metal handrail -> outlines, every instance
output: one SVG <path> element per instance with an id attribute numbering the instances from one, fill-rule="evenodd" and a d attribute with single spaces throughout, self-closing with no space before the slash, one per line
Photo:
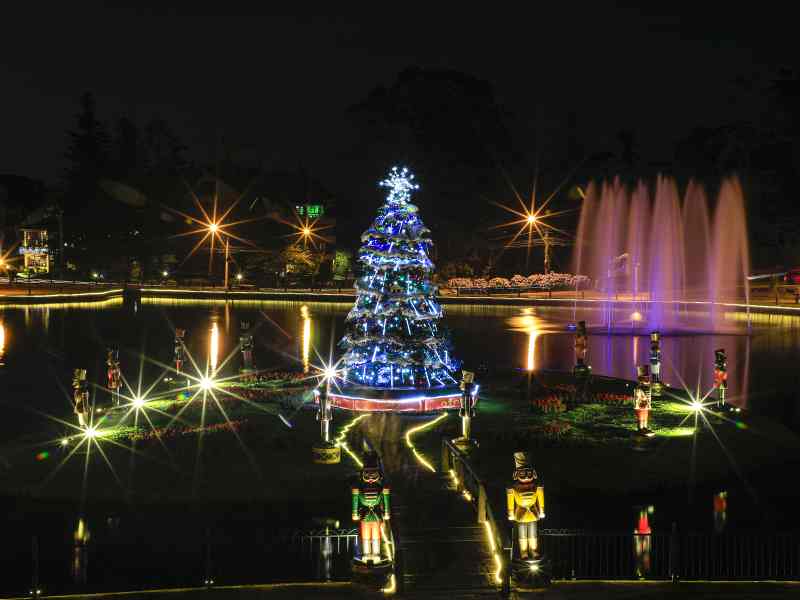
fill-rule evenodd
<path id="1" fill-rule="evenodd" d="M 487 527 L 487 535 L 489 536 L 491 549 L 497 568 L 495 575 L 495 582 L 506 589 L 508 585 L 508 578 L 509 574 L 508 563 L 504 551 L 510 548 L 510 540 L 507 540 L 503 529 L 499 526 L 489 501 L 486 486 L 474 470 L 464 454 L 450 441 L 450 440 L 442 438 L 442 471 L 451 473 L 455 480 L 457 491 L 468 492 L 466 498 L 476 510 L 478 523 Z"/>

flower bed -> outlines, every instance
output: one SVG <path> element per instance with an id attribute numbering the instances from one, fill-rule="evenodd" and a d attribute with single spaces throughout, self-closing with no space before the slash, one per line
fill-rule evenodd
<path id="1" fill-rule="evenodd" d="M 616 405 L 632 403 L 632 396 L 618 393 L 591 391 L 587 390 L 581 393 L 575 385 L 567 384 L 556 384 L 549 386 L 541 386 L 534 391 L 530 400 L 534 409 L 546 413 L 557 413 L 564 412 L 580 404 L 595 404 Z"/>
<path id="2" fill-rule="evenodd" d="M 466 289 L 486 290 L 491 289 L 537 290 L 576 289 L 585 289 L 589 283 L 589 278 L 583 275 L 577 275 L 565 273 L 550 273 L 546 274 L 532 274 L 528 277 L 518 274 L 514 275 L 511 279 L 496 276 L 488 279 L 484 278 L 453 278 L 448 281 L 448 287 L 459 290 Z"/>

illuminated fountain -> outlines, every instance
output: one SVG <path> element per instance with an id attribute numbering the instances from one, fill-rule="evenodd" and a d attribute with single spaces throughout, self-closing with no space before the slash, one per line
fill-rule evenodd
<path id="1" fill-rule="evenodd" d="M 718 331 L 722 329 L 722 314 L 718 302 L 750 302 L 746 276 L 749 269 L 749 255 L 743 195 L 740 183 L 734 178 L 723 181 L 712 210 L 703 187 L 693 182 L 689 182 L 682 199 L 674 179 L 658 177 L 653 191 L 640 181 L 632 190 L 621 184 L 619 179 L 599 185 L 589 184 L 579 222 L 574 260 L 575 272 L 590 276 L 595 290 L 605 299 L 600 322 L 591 323 L 609 330 Z"/>

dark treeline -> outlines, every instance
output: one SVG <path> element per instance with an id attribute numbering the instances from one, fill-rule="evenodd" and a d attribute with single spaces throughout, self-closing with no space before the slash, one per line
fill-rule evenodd
<path id="1" fill-rule="evenodd" d="M 516 218 L 493 205 L 492 201 L 520 208 L 516 195 L 529 204 L 534 177 L 539 201 L 554 192 L 550 209 L 567 212 L 556 221 L 560 229 L 574 231 L 580 207 L 579 189 L 589 180 L 621 176 L 624 181 L 649 180 L 659 173 L 675 175 L 682 184 L 695 177 L 713 190 L 722 177 L 735 173 L 743 180 L 747 193 L 754 266 L 800 263 L 800 214 L 795 210 L 791 186 L 800 170 L 798 143 L 798 78 L 793 72 L 782 72 L 765 82 L 734 82 L 732 101 L 749 107 L 746 98 L 757 94 L 771 109 L 765 114 L 750 114 L 743 108 L 742 119 L 714 127 L 694 126 L 675 147 L 671 161 L 653 160 L 636 129 L 609 125 L 606 147 L 588 147 L 580 133 L 580 115 L 567 112 L 555 136 L 548 132 L 547 113 L 534 119 L 511 112 L 501 104 L 491 84 L 459 71 L 413 68 L 401 71 L 390 85 L 380 86 L 353 102 L 342 118 L 352 134 L 336 160 L 345 165 L 346 180 L 337 182 L 335 192 L 300 168 L 294 175 L 237 163 L 231 158 L 230 145 L 221 144 L 215 164 L 201 164 L 166 121 L 155 115 L 141 122 L 124 115 L 111 122 L 103 120 L 90 92 L 81 97 L 77 116 L 67 135 L 65 192 L 62 203 L 70 247 L 91 245 L 98 254 L 118 255 L 121 262 L 136 257 L 144 265 L 162 268 L 154 255 L 181 252 L 164 241 L 192 227 L 172 210 L 191 211 L 199 182 L 205 181 L 214 188 L 202 201 L 214 195 L 225 205 L 242 196 L 237 212 L 245 218 L 276 215 L 277 206 L 323 199 L 336 219 L 336 247 L 355 250 L 360 233 L 380 200 L 375 183 L 391 164 L 407 164 L 424 184 L 416 200 L 423 208 L 422 216 L 434 233 L 438 267 L 448 275 L 525 272 L 525 250 L 503 250 L 503 232 L 489 227 Z M 249 230 L 257 247 L 279 249 L 286 245 L 288 228 L 269 223 Z M 568 240 L 554 251 L 553 269 L 567 270 L 571 251 Z M 542 270 L 542 249 L 536 246 L 529 257 L 528 273 Z M 302 183 L 283 186 L 276 181 L 293 177 Z"/>

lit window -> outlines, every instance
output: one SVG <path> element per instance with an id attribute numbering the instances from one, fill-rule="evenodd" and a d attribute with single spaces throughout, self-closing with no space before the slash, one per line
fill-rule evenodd
<path id="1" fill-rule="evenodd" d="M 307 205 L 306 208 L 308 216 L 312 218 L 317 218 L 324 215 L 324 207 L 321 205 Z"/>

